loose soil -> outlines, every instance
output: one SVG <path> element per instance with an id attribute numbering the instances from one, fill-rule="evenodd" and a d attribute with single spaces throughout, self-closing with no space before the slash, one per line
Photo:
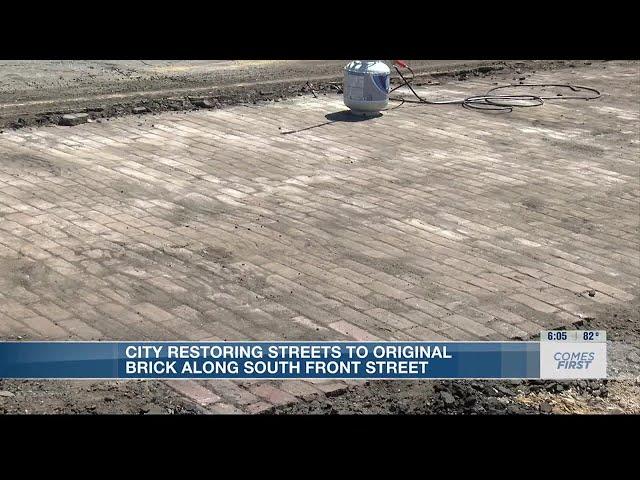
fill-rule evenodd
<path id="1" fill-rule="evenodd" d="M 230 105 L 275 101 L 294 96 L 309 94 L 319 95 L 341 91 L 344 60 L 321 61 L 183 61 L 179 62 L 157 61 L 149 63 L 142 61 L 94 62 L 70 61 L 26 62 L 0 62 L 0 130 L 61 123 L 62 115 L 72 113 L 87 113 L 90 121 L 99 122 L 124 115 L 151 115 L 166 111 L 188 111 L 206 108 L 223 108 Z M 534 71 L 576 65 L 584 61 L 435 61 L 408 61 L 418 76 L 416 84 L 428 84 L 443 78 L 455 78 L 461 81 L 478 76 L 490 76 L 494 73 L 511 73 L 515 83 L 526 75 L 525 70 Z"/>

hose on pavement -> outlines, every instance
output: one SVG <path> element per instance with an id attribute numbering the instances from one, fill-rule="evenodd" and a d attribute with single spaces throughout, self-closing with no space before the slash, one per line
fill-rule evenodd
<path id="1" fill-rule="evenodd" d="M 514 108 L 534 107 L 543 105 L 546 100 L 592 100 L 601 97 L 601 93 L 594 88 L 569 84 L 533 83 L 512 84 L 493 87 L 484 94 L 480 95 L 475 95 L 460 99 L 452 99 L 432 101 L 421 97 L 414 89 L 411 84 L 415 78 L 415 74 L 408 65 L 402 64 L 413 75 L 409 80 L 405 77 L 397 65 L 393 65 L 403 83 L 391 89 L 390 93 L 404 86 L 408 87 L 417 100 L 402 98 L 390 97 L 390 100 L 411 103 L 418 103 L 430 105 L 460 105 L 465 108 L 472 109 L 506 113 L 512 112 Z M 569 89 L 576 95 L 567 95 L 545 96 L 528 93 L 518 94 L 500 94 L 495 92 L 505 89 L 533 88 L 547 88 L 551 87 Z"/>

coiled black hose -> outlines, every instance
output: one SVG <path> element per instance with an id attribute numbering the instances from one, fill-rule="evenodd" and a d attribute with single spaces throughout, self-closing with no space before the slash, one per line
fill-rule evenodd
<path id="1" fill-rule="evenodd" d="M 415 77 L 414 71 L 407 66 L 412 75 L 411 79 L 406 79 L 398 67 L 394 66 L 403 83 L 393 88 L 390 93 L 406 85 L 418 100 L 414 101 L 401 98 L 390 98 L 390 100 L 412 103 L 420 103 L 432 105 L 461 105 L 465 108 L 505 113 L 512 112 L 514 108 L 534 107 L 543 105 L 545 100 L 567 100 L 571 99 L 592 100 L 600 97 L 601 93 L 594 88 L 569 84 L 550 84 L 544 83 L 512 84 L 493 87 L 484 94 L 471 96 L 461 99 L 431 101 L 423 98 L 412 88 L 411 83 Z M 594 95 L 545 96 L 530 94 L 494 94 L 498 90 L 509 88 L 523 88 L 525 87 L 548 87 L 567 88 L 574 92 L 590 92 Z"/>

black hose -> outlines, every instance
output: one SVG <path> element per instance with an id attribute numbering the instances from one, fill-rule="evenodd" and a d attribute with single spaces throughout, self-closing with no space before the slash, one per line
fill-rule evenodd
<path id="1" fill-rule="evenodd" d="M 514 108 L 534 107 L 543 105 L 545 100 L 566 100 L 570 99 L 591 100 L 599 98 L 601 94 L 596 88 L 566 84 L 549 84 L 545 83 L 513 84 L 493 87 L 484 94 L 471 96 L 461 99 L 430 101 L 423 98 L 414 90 L 411 84 L 415 77 L 414 71 L 407 67 L 413 76 L 408 81 L 398 67 L 394 66 L 403 83 L 393 88 L 390 93 L 404 86 L 409 88 L 418 101 L 413 101 L 402 98 L 390 98 L 390 100 L 433 105 L 460 105 L 465 108 L 508 113 L 512 112 Z M 567 88 L 574 92 L 592 92 L 592 96 L 573 95 L 565 96 L 545 96 L 530 94 L 493 94 L 498 90 L 508 88 L 523 88 L 525 87 L 546 87 Z"/>

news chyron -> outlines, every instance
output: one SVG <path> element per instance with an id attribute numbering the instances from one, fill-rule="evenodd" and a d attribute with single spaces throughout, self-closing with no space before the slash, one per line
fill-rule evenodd
<path id="1" fill-rule="evenodd" d="M 538 341 L 454 341 L 440 342 L 418 341 L 319 341 L 236 341 L 198 342 L 173 341 L 134 342 L 0 342 L 0 377 L 22 379 L 187 379 L 194 380 L 217 379 L 243 380 L 328 379 L 572 379 L 602 379 L 607 377 L 607 337 L 605 331 L 542 331 Z"/>

